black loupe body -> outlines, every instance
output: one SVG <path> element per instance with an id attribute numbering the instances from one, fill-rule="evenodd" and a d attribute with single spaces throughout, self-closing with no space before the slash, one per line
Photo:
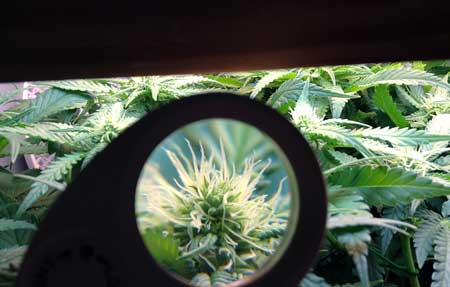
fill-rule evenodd
<path id="1" fill-rule="evenodd" d="M 179 258 L 188 260 L 198 268 L 202 268 L 204 276 L 214 276 L 216 271 L 245 274 L 243 266 L 256 266 L 250 276 L 242 276 L 225 286 L 296 286 L 311 266 L 321 243 L 326 221 L 326 197 L 325 186 L 319 166 L 309 145 L 296 128 L 274 110 L 256 101 L 233 94 L 209 93 L 185 98 L 164 106 L 149 114 L 125 131 L 92 161 L 57 200 L 42 223 L 25 257 L 17 283 L 17 287 L 49 286 L 196 286 L 194 278 L 181 275 L 157 257 L 157 248 L 143 238 L 147 230 L 173 237 L 181 245 L 173 252 L 181 252 Z M 249 149 L 249 158 L 233 153 L 233 146 L 238 143 L 228 140 L 233 134 L 242 145 L 255 143 L 258 136 L 266 149 Z M 266 186 L 274 186 L 270 195 L 256 193 L 274 166 L 274 162 L 282 165 L 280 176 Z M 281 194 L 289 194 L 283 202 L 288 211 L 284 216 L 274 216 Z M 283 227 L 275 240 L 265 240 L 275 225 Z M 261 212 L 268 212 L 259 219 L 265 222 L 264 226 L 250 226 Z M 163 175 L 163 166 L 171 166 L 174 175 Z M 150 185 L 141 184 L 143 173 L 149 178 Z M 140 201 L 140 192 L 148 192 L 145 203 Z M 199 128 L 206 129 L 214 138 L 202 135 Z M 254 259 L 258 253 L 264 254 L 266 261 Z M 231 259 L 223 263 L 217 254 Z M 173 137 L 178 139 L 178 145 L 173 145 Z M 139 220 L 142 216 L 148 219 L 147 223 Z M 144 216 L 146 205 L 149 217 Z"/>

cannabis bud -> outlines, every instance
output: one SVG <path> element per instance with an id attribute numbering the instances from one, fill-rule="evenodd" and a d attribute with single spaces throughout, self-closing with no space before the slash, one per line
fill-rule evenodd
<path id="1" fill-rule="evenodd" d="M 163 256 L 159 260 L 162 265 L 175 265 L 165 267 L 184 276 L 189 276 L 197 286 L 205 278 L 221 276 L 233 281 L 251 274 L 264 264 L 269 256 L 275 251 L 287 226 L 288 211 L 278 208 L 284 179 L 278 183 L 278 188 L 269 199 L 265 194 L 258 194 L 259 184 L 265 173 L 271 164 L 270 160 L 257 160 L 252 157 L 246 158 L 242 168 L 236 168 L 235 164 L 228 161 L 221 141 L 221 148 L 220 163 L 216 164 L 213 156 L 206 157 L 204 147 L 199 143 L 200 157 L 197 156 L 190 142 L 186 140 L 190 153 L 190 157 L 186 156 L 178 146 L 171 150 L 166 150 L 166 154 L 177 173 L 177 177 L 167 179 L 155 164 L 147 165 L 148 176 L 142 192 L 144 200 L 140 208 L 148 213 L 142 220 L 143 229 L 154 237 L 160 237 L 176 247 L 177 258 L 168 259 Z M 150 250 L 157 249 L 149 244 Z M 162 251 L 155 250 L 159 255 Z"/>

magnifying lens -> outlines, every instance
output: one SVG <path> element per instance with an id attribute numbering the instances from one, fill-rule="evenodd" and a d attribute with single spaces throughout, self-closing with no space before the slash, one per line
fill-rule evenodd
<path id="1" fill-rule="evenodd" d="M 324 183 L 318 164 L 310 147 L 297 129 L 275 111 L 259 102 L 237 95 L 225 93 L 208 93 L 185 98 L 164 106 L 149 114 L 127 130 L 98 155 L 53 205 L 32 242 L 24 259 L 17 282 L 18 287 L 43 286 L 273 286 L 297 286 L 312 264 L 321 242 L 326 220 L 326 199 Z"/>

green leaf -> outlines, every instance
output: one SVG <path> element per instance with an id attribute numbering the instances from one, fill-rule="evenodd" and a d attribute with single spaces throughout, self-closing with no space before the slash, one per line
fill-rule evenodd
<path id="1" fill-rule="evenodd" d="M 343 79 L 352 81 L 352 82 L 359 79 L 364 78 L 368 76 L 373 75 L 373 73 L 370 69 L 370 68 L 364 65 L 344 65 L 346 66 L 341 66 L 333 67 L 333 71 L 335 75 L 336 78 L 343 80 Z"/>
<path id="2" fill-rule="evenodd" d="M 37 154 L 47 154 L 48 152 L 48 148 L 47 144 L 41 142 L 37 144 L 30 144 L 26 142 L 23 142 L 20 146 L 19 152 L 18 155 Z M 1 150 L 0 148 L 0 157 L 12 156 L 11 155 L 11 151 L 12 150 L 6 149 Z"/>
<path id="3" fill-rule="evenodd" d="M 358 159 L 354 157 L 349 155 L 346 153 L 333 150 L 329 150 L 328 152 L 340 163 L 338 164 L 347 164 L 352 162 L 358 160 Z"/>
<path id="4" fill-rule="evenodd" d="M 435 263 L 433 264 L 434 270 L 432 277 L 433 283 L 432 281 L 431 287 L 445 287 L 450 286 L 450 228 L 449 224 L 442 226 L 442 230 L 437 235 L 435 240 L 435 244 L 434 255 Z"/>
<path id="5" fill-rule="evenodd" d="M 421 217 L 424 217 L 424 222 L 420 225 L 413 238 L 415 250 L 417 261 L 419 268 L 422 268 L 430 252 L 431 252 L 436 235 L 440 232 L 441 228 L 441 223 L 442 217 L 438 214 L 430 210 L 425 210 L 421 212 Z"/>
<path id="6" fill-rule="evenodd" d="M 204 237 L 202 237 L 198 244 L 198 246 L 193 245 L 191 246 L 192 248 L 188 251 L 183 253 L 179 258 L 179 259 L 183 259 L 190 258 L 205 252 L 213 248 L 218 238 L 216 234 L 209 233 Z"/>
<path id="7" fill-rule="evenodd" d="M 443 135 L 435 134 L 430 134 L 423 130 L 412 129 L 406 128 L 391 128 L 387 127 L 381 128 L 376 128 L 365 129 L 365 128 L 353 130 L 351 131 L 354 136 L 366 139 L 374 139 L 383 141 L 388 142 L 395 146 L 416 146 L 416 145 L 442 141 L 450 141 L 450 134 Z"/>
<path id="8" fill-rule="evenodd" d="M 423 199 L 446 195 L 450 195 L 450 188 L 434 182 L 430 179 L 399 168 L 390 168 L 383 166 L 376 167 L 366 166 L 358 166 L 347 169 L 338 171 L 329 176 L 328 181 L 331 185 L 341 189 L 358 191 L 365 199 L 368 204 L 378 206 L 395 206 L 399 204 L 408 204 L 415 199 Z"/>
<path id="9" fill-rule="evenodd" d="M 292 102 L 296 102 L 302 93 L 304 86 L 306 82 L 299 78 L 295 78 L 285 82 L 272 94 L 268 100 L 268 104 L 276 108 L 280 107 L 287 103 Z M 358 98 L 359 96 L 351 94 L 348 94 L 326 89 L 311 83 L 309 85 L 309 92 L 310 96 L 344 98 L 349 99 L 354 98 Z"/>
<path id="10" fill-rule="evenodd" d="M 450 135 L 450 114 L 438 114 L 433 117 L 427 124 L 426 129 L 427 133 L 431 134 L 442 135 L 446 135 L 446 136 Z M 422 151 L 428 151 L 446 148 L 449 140 L 445 141 L 444 141 L 425 145 L 421 147 Z"/>
<path id="11" fill-rule="evenodd" d="M 349 233 L 343 233 L 337 237 L 338 241 L 345 246 L 349 255 L 351 255 L 356 268 L 357 273 L 363 287 L 367 287 L 370 286 L 368 269 L 367 258 L 368 252 L 368 248 L 367 243 L 371 242 L 371 238 L 368 230 L 364 229 L 357 232 Z"/>
<path id="12" fill-rule="evenodd" d="M 334 97 L 330 99 L 332 113 L 332 117 L 335 118 L 340 118 L 343 110 L 346 104 L 349 100 L 349 99 L 338 98 L 334 98 Z"/>
<path id="13" fill-rule="evenodd" d="M 36 122 L 47 118 L 52 115 L 68 109 L 78 108 L 84 106 L 90 97 L 86 95 L 81 93 L 65 91 L 60 89 L 53 88 L 43 92 L 35 99 L 31 101 L 30 109 L 31 107 L 33 109 L 31 113 L 24 117 L 24 122 Z"/>
<path id="14" fill-rule="evenodd" d="M 15 90 L 5 91 L 0 91 L 0 105 L 1 105 L 15 98 L 22 90 L 18 89 L 13 89 Z"/>
<path id="15" fill-rule="evenodd" d="M 21 220 L 16 220 L 4 218 L 0 218 L 0 232 L 3 231 L 13 230 L 22 229 L 31 229 L 35 230 L 36 228 L 36 226 L 35 225 L 25 221 Z"/>
<path id="16" fill-rule="evenodd" d="M 445 89 L 450 90 L 450 85 L 444 82 L 438 77 L 432 74 L 427 72 L 404 68 L 398 68 L 396 69 L 388 69 L 382 70 L 372 75 L 366 77 L 354 83 L 354 85 L 347 89 L 346 88 L 346 92 L 354 92 L 369 88 L 377 85 L 384 84 L 409 85 L 428 85 L 440 87 Z"/>
<path id="17" fill-rule="evenodd" d="M 10 265 L 14 265 L 15 267 L 19 267 L 20 262 L 26 251 L 26 246 L 16 246 L 12 247 L 3 249 L 0 250 L 0 271 L 3 269 L 9 269 Z"/>
<path id="18" fill-rule="evenodd" d="M 353 135 L 351 130 L 342 127 L 337 125 L 325 125 L 323 124 L 308 130 L 301 130 L 307 135 L 311 135 L 312 138 L 317 137 L 325 139 L 327 141 L 333 142 L 333 140 L 338 142 L 343 143 L 358 150 L 361 154 L 367 157 L 374 156 L 374 153 L 369 150 L 360 140 L 357 136 Z"/>
<path id="19" fill-rule="evenodd" d="M 79 132 L 73 127 L 75 126 L 59 123 L 43 122 L 34 124 L 24 125 L 9 127 L 0 127 L 0 135 L 9 134 L 15 134 L 39 139 L 43 141 L 48 141 L 60 144 L 64 144 L 82 149 L 90 149 L 91 147 L 85 143 L 77 139 Z"/>
<path id="20" fill-rule="evenodd" d="M 310 272 L 306 274 L 306 275 L 301 282 L 300 281 L 299 287 L 332 287 L 324 279 L 311 272 Z"/>
<path id="21" fill-rule="evenodd" d="M 11 158 L 11 162 L 14 163 L 15 163 L 20 152 L 20 147 L 21 145 L 24 141 L 21 136 L 20 136 L 13 134 L 7 134 L 9 133 L 3 134 L 3 136 L 8 139 L 10 153 L 9 154 Z"/>
<path id="22" fill-rule="evenodd" d="M 146 245 L 155 261 L 167 268 L 169 270 L 177 273 L 183 276 L 188 276 L 189 272 L 185 261 L 179 258 L 181 254 L 178 248 L 179 247 L 179 243 L 171 234 L 163 235 L 163 231 L 159 229 L 147 229 L 143 235 L 143 239 L 145 244 Z"/>
<path id="23" fill-rule="evenodd" d="M 223 85 L 230 87 L 239 88 L 243 86 L 243 83 L 240 81 L 232 77 L 228 76 L 223 76 L 207 75 L 209 76 L 205 76 L 209 79 L 211 79 Z"/>
<path id="24" fill-rule="evenodd" d="M 85 156 L 85 152 L 74 152 L 74 153 L 59 157 L 48 166 L 37 178 L 46 181 L 52 181 L 54 182 L 62 180 L 64 175 L 71 172 L 73 166 L 83 159 Z M 34 182 L 30 191 L 26 196 L 20 205 L 17 211 L 17 215 L 19 216 L 35 203 L 38 199 L 49 191 L 49 186 L 42 182 Z"/>
<path id="25" fill-rule="evenodd" d="M 168 83 L 168 86 L 178 88 L 186 88 L 186 87 L 202 83 L 207 84 L 215 83 L 217 82 L 206 77 L 198 75 L 187 75 L 185 76 L 172 76 L 162 77 L 163 79 L 166 78 L 169 80 L 165 81 L 164 82 L 164 83 Z"/>
<path id="26" fill-rule="evenodd" d="M 83 127 L 90 127 L 90 132 L 95 131 L 101 132 L 103 134 L 106 132 L 111 132 L 117 133 L 123 130 L 128 127 L 143 116 L 143 112 L 131 109 L 124 109 L 124 106 L 122 102 L 115 102 L 117 103 L 103 105 L 102 107 L 90 116 L 83 125 Z"/>
<path id="27" fill-rule="evenodd" d="M 5 249 L 0 249 L 0 286 L 5 287 L 11 287 L 15 286 L 15 280 L 17 277 L 21 262 L 24 255 L 26 251 L 26 246 L 19 246 L 15 245 L 10 247 L 6 247 Z"/>
<path id="28" fill-rule="evenodd" d="M 256 228 L 252 233 L 251 231 L 250 235 L 256 237 L 261 240 L 266 239 L 280 237 L 284 234 L 285 231 L 287 226 L 283 224 L 284 225 L 280 224 L 279 225 L 271 224 L 273 225 L 264 226 L 264 228 Z"/>
<path id="29" fill-rule="evenodd" d="M 0 250 L 4 248 L 8 248 L 17 246 L 29 244 L 35 232 L 35 229 L 28 228 L 26 229 L 11 229 L 0 232 Z M 36 217 L 31 214 L 27 213 L 20 217 L 15 216 L 18 205 L 17 201 L 13 198 L 1 192 L 0 193 L 0 218 L 8 218 L 33 223 L 37 222 Z M 2 260 L 2 256 L 0 256 L 0 263 Z"/>
<path id="30" fill-rule="evenodd" d="M 192 284 L 197 287 L 211 287 L 211 280 L 210 276 L 206 273 L 199 273 L 195 275 L 191 281 Z"/>
<path id="31" fill-rule="evenodd" d="M 138 88 L 139 89 L 135 89 L 128 95 L 126 100 L 124 104 L 124 107 L 127 108 L 138 98 L 149 93 L 147 90 L 142 90 Z"/>
<path id="32" fill-rule="evenodd" d="M 222 271 L 215 271 L 211 276 L 211 280 L 212 286 L 210 287 L 224 287 L 229 286 L 229 284 L 237 280 L 232 274 Z"/>
<path id="33" fill-rule="evenodd" d="M 364 198 L 357 192 L 343 189 L 335 188 L 329 188 L 328 200 L 329 204 L 329 208 L 328 212 L 330 216 L 337 215 L 341 215 L 350 214 L 354 215 L 361 214 L 367 215 L 369 210 L 369 206 L 363 201 Z"/>
<path id="34" fill-rule="evenodd" d="M 450 215 L 450 200 L 447 200 L 447 201 L 443 203 L 441 212 L 444 217 L 449 217 Z"/>
<path id="35" fill-rule="evenodd" d="M 113 87 L 110 85 L 103 82 L 105 81 L 95 80 L 65 80 L 61 81 L 48 81 L 44 82 L 44 81 L 34 83 L 34 84 L 48 86 L 65 90 L 74 91 L 79 91 L 95 93 L 108 93 L 113 91 Z"/>
<path id="36" fill-rule="evenodd" d="M 222 287 L 229 286 L 229 284 L 239 279 L 233 274 L 232 274 L 222 271 L 217 271 L 213 273 L 212 272 L 211 277 L 208 274 L 204 273 L 200 273 L 195 276 L 194 277 L 191 281 L 192 284 L 197 287 Z"/>
<path id="37" fill-rule="evenodd" d="M 375 88 L 375 95 L 373 99 L 374 103 L 384 112 L 388 115 L 390 119 L 394 122 L 397 127 L 404 128 L 410 126 L 404 117 L 398 109 L 392 98 L 386 85 L 380 85 Z"/>
<path id="38" fill-rule="evenodd" d="M 424 97 L 424 93 L 418 93 L 410 91 L 400 86 L 396 86 L 395 88 L 397 94 L 400 99 L 409 104 L 419 109 L 423 106 L 425 100 Z"/>
<path id="39" fill-rule="evenodd" d="M 360 215 L 345 215 L 333 216 L 328 219 L 327 225 L 327 229 L 331 229 L 344 228 L 355 226 L 366 226 L 364 227 L 374 226 L 388 228 L 406 235 L 410 235 L 407 232 L 397 227 L 397 226 L 410 228 L 415 230 L 415 226 L 408 223 L 396 220 L 389 219 L 383 218 L 373 218 L 370 213 Z"/>
<path id="40" fill-rule="evenodd" d="M 5 149 L 8 145 L 8 141 L 4 136 L 0 136 L 0 152 L 1 154 L 5 154 Z M 8 153 L 7 151 L 6 153 Z"/>
<path id="41" fill-rule="evenodd" d="M 0 167 L 0 188 L 1 194 L 14 198 L 20 197 L 25 192 L 29 191 L 32 181 L 25 179 L 19 178 L 17 177 L 9 171 L 5 169 Z M 24 172 L 24 174 L 32 175 L 36 175 L 38 171 L 34 170 L 29 170 Z M 1 218 L 1 212 L 0 215 Z"/>
<path id="42" fill-rule="evenodd" d="M 440 179 L 444 179 L 444 180 L 449 183 L 445 185 L 450 185 L 450 174 L 444 173 L 434 173 L 429 176 L 431 176 L 436 177 Z"/>
<path id="43" fill-rule="evenodd" d="M 398 205 L 394 207 L 387 207 L 383 209 L 382 214 L 383 218 L 406 221 L 406 218 L 409 216 L 406 206 L 400 205 Z M 381 236 L 380 245 L 382 253 L 385 254 L 388 249 L 393 238 L 394 234 L 397 231 L 393 231 L 392 229 L 385 228 L 381 230 L 380 234 Z"/>
<path id="44" fill-rule="evenodd" d="M 355 253 L 357 252 L 355 252 L 352 257 L 359 277 L 361 282 L 361 286 L 366 287 L 370 287 L 370 284 L 368 270 L 367 256 L 367 252 Z"/>
<path id="45" fill-rule="evenodd" d="M 259 80 L 253 89 L 250 95 L 250 98 L 255 98 L 263 89 L 276 80 L 280 78 L 289 73 L 291 72 L 287 71 L 273 71 L 275 72 L 270 72 Z"/>

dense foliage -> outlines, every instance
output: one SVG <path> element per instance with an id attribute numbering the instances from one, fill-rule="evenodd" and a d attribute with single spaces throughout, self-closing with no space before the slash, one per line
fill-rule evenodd
<path id="1" fill-rule="evenodd" d="M 0 156 L 11 156 L 12 164 L 23 154 L 55 154 L 55 159 L 44 171 L 28 170 L 13 175 L 11 166 L 0 168 L 0 287 L 12 284 L 27 244 L 52 201 L 76 176 L 90 160 L 128 126 L 148 112 L 169 101 L 203 91 L 218 90 L 233 91 L 266 103 L 287 117 L 307 138 L 316 154 L 328 183 L 329 209 L 328 231 L 314 268 L 299 286 L 420 286 L 450 286 L 450 203 L 447 198 L 450 194 L 450 86 L 448 82 L 450 61 L 421 62 L 360 65 L 296 69 L 196 76 L 144 77 L 94 80 L 77 80 L 33 83 L 42 91 L 36 99 L 23 101 L 7 111 L 0 113 Z M 18 92 L 0 94 L 0 104 L 12 101 Z M 201 284 L 216 286 L 228 278 L 223 275 Z"/>

